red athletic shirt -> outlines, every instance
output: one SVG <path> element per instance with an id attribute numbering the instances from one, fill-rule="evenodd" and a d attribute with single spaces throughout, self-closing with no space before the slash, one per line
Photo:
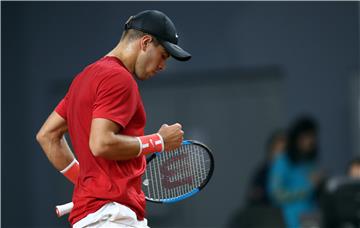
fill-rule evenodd
<path id="1" fill-rule="evenodd" d="M 92 118 L 103 118 L 108 119 L 118 124 L 123 128 L 120 134 L 132 136 L 143 136 L 146 119 L 146 115 L 136 81 L 117 57 L 104 57 L 88 66 L 80 73 L 74 79 L 66 95 L 54 110 L 67 121 L 68 130 L 75 154 L 80 164 L 80 174 L 74 189 L 73 196 L 74 207 L 69 218 L 70 223 L 74 224 L 89 214 L 95 212 L 105 204 L 111 202 L 117 202 L 127 206 L 137 214 L 138 221 L 144 219 L 145 201 L 141 186 L 141 178 L 146 166 L 145 156 L 123 161 L 108 160 L 100 157 L 94 157 L 89 147 L 89 137 Z"/>

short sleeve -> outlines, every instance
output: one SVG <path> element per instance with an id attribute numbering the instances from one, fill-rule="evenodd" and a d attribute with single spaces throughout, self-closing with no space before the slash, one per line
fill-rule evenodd
<path id="1" fill-rule="evenodd" d="M 93 118 L 103 118 L 111 120 L 119 124 L 120 124 L 124 129 L 133 116 L 136 110 L 137 104 L 137 98 L 138 94 L 136 82 L 129 76 L 121 74 L 116 74 L 108 77 L 102 81 L 99 85 L 97 89 L 95 101 L 93 105 Z"/>
<path id="2" fill-rule="evenodd" d="M 56 107 L 54 111 L 60 115 L 60 116 L 66 120 L 67 118 L 67 102 L 68 96 L 66 95 L 59 103 Z"/>

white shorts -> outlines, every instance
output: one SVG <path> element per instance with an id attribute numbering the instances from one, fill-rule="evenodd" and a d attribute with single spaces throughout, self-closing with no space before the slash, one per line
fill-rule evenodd
<path id="1" fill-rule="evenodd" d="M 149 228 L 147 224 L 147 220 L 138 221 L 137 218 L 136 213 L 129 208 L 121 204 L 114 202 L 106 204 L 97 211 L 89 214 L 84 218 L 79 221 L 73 225 L 73 228 L 131 228 Z"/>

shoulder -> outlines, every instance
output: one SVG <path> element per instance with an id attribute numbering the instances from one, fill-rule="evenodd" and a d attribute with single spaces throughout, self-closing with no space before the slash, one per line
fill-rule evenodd
<path id="1" fill-rule="evenodd" d="M 118 64 L 107 61 L 104 61 L 100 60 L 95 63 L 94 63 L 92 67 L 93 67 L 95 80 L 98 81 L 100 87 L 104 87 L 102 86 L 121 89 L 126 89 L 137 88 L 137 84 L 132 74 L 124 67 Z"/>
<path id="2" fill-rule="evenodd" d="M 113 61 L 110 60 L 106 58 L 102 58 L 93 64 L 93 66 L 98 73 L 100 73 L 105 76 L 115 76 L 113 75 L 122 76 L 117 78 L 118 80 L 122 79 L 123 80 L 134 80 L 134 79 L 131 73 L 122 65 L 117 62 Z"/>

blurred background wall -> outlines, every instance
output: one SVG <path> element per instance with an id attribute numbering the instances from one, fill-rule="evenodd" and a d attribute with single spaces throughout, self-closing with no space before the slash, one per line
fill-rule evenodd
<path id="1" fill-rule="evenodd" d="M 133 14 L 146 9 L 157 9 L 166 13 L 174 21 L 180 36 L 180 45 L 193 54 L 191 61 L 186 63 L 170 60 L 166 70 L 150 81 L 139 83 L 148 116 L 147 133 L 154 132 L 164 123 L 182 122 L 187 138 L 197 139 L 206 143 L 213 149 L 216 162 L 214 177 L 207 188 L 198 196 L 173 205 L 148 205 L 148 218 L 152 227 L 225 227 L 235 210 L 244 204 L 244 193 L 254 168 L 263 159 L 266 139 L 273 130 L 286 127 L 298 114 L 309 113 L 319 121 L 320 131 L 320 164 L 331 176 L 343 173 L 347 163 L 354 155 L 360 155 L 359 140 L 360 117 L 359 72 L 359 2 L 20 2 L 1 2 L 2 36 L 2 73 L 1 99 L 2 109 L 1 192 L 1 227 L 69 227 L 66 218 L 57 219 L 54 212 L 54 205 L 70 201 L 72 187 L 50 164 L 36 142 L 35 135 L 47 117 L 65 93 L 74 76 L 84 67 L 103 56 L 115 46 L 120 38 L 124 22 Z"/>

